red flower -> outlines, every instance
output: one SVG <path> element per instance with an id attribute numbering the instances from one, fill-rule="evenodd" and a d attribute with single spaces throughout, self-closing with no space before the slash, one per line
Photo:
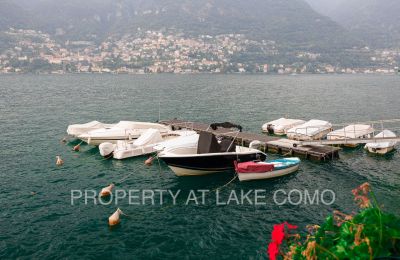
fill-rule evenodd
<path id="1" fill-rule="evenodd" d="M 277 254 L 278 256 L 279 249 L 276 243 L 272 242 L 271 242 L 268 247 L 268 251 L 269 257 L 271 260 L 276 260 Z"/>
<path id="2" fill-rule="evenodd" d="M 286 223 L 286 227 L 287 226 L 289 230 L 292 229 L 297 229 L 298 227 L 299 226 L 289 224 L 288 222 L 284 222 L 285 225 Z"/>
<path id="3" fill-rule="evenodd" d="M 268 246 L 268 253 L 271 260 L 275 260 L 279 252 L 280 245 L 282 244 L 283 240 L 285 237 L 285 224 L 289 230 L 299 228 L 295 225 L 292 225 L 286 222 L 285 222 L 281 224 L 277 224 L 273 226 L 273 230 L 271 234 L 272 238 L 271 242 Z"/>
<path id="4" fill-rule="evenodd" d="M 284 230 L 284 223 L 275 225 L 274 226 L 272 233 L 272 241 L 276 243 L 278 247 L 280 246 L 283 240 L 285 235 Z"/>

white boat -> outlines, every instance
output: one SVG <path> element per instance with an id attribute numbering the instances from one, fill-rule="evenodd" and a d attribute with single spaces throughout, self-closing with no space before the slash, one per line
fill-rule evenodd
<path id="1" fill-rule="evenodd" d="M 266 155 L 259 150 L 235 145 L 232 139 L 224 139 L 219 142 L 213 134 L 208 132 L 201 132 L 197 143 L 169 146 L 159 153 L 158 157 L 165 162 L 174 173 L 178 176 L 192 176 L 223 172 L 234 170 L 234 161 L 241 161 L 265 160 Z"/>
<path id="2" fill-rule="evenodd" d="M 279 118 L 279 119 L 269 122 L 265 123 L 262 127 L 262 131 L 266 133 L 278 135 L 285 135 L 288 129 L 292 128 L 298 125 L 304 124 L 305 122 L 304 120 L 296 119 Z"/>
<path id="3" fill-rule="evenodd" d="M 358 124 L 352 124 L 340 129 L 331 132 L 327 134 L 327 139 L 330 140 L 343 140 L 347 139 L 364 138 L 371 138 L 374 132 L 374 128 L 370 125 Z M 348 143 L 343 145 L 350 147 L 355 147 L 359 145 L 356 143 Z"/>
<path id="4" fill-rule="evenodd" d="M 367 143 L 365 146 L 365 150 L 366 148 L 369 152 L 377 154 L 385 154 L 391 152 L 394 148 L 397 143 L 396 141 L 392 141 L 390 142 L 381 142 Z M 389 130 L 383 130 L 383 131 L 375 136 L 375 138 L 394 137 L 396 137 L 396 134 Z"/>
<path id="5" fill-rule="evenodd" d="M 144 122 L 126 121 L 121 121 L 110 128 L 104 128 L 98 129 L 79 135 L 78 138 L 87 143 L 93 145 L 98 145 L 105 142 L 113 143 L 117 143 L 118 140 L 131 140 L 136 139 L 148 129 L 152 128 L 159 130 L 163 134 L 168 132 L 171 128 L 167 126 L 161 124 Z"/>
<path id="6" fill-rule="evenodd" d="M 235 165 L 237 174 L 240 181 L 245 181 L 267 179 L 275 178 L 291 174 L 299 169 L 300 159 L 296 157 L 291 158 L 286 158 L 261 162 L 251 162 L 253 161 L 248 162 L 238 163 Z"/>
<path id="7" fill-rule="evenodd" d="M 328 133 L 332 131 L 332 124 L 329 122 L 321 120 L 317 120 L 313 119 L 306 122 L 304 124 L 298 125 L 288 130 L 287 131 L 287 137 L 290 139 L 303 141 L 310 140 L 316 140 L 324 138 Z"/>
<path id="8" fill-rule="evenodd" d="M 130 141 L 126 140 L 120 140 L 115 144 L 109 142 L 101 143 L 99 147 L 100 154 L 105 157 L 109 157 L 112 155 L 114 159 L 123 159 L 149 154 L 157 151 L 155 147 L 165 145 L 164 142 L 171 142 L 185 136 L 196 135 L 196 131 L 187 131 L 183 130 L 173 131 L 168 131 L 167 133 L 163 134 L 157 129 L 150 128 L 140 135 L 138 139 Z"/>
<path id="9" fill-rule="evenodd" d="M 107 124 L 97 121 L 93 121 L 83 124 L 73 124 L 68 126 L 67 130 L 67 134 L 71 136 L 76 137 L 84 133 L 94 130 L 104 128 L 110 128 L 116 125 L 114 124 Z"/>

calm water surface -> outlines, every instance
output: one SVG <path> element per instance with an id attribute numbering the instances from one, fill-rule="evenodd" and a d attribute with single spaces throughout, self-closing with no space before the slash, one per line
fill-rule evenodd
<path id="1" fill-rule="evenodd" d="M 368 155 L 361 149 L 342 151 L 340 160 L 324 163 L 303 161 L 298 174 L 276 180 L 247 183 L 233 182 L 220 192 L 222 200 L 226 200 L 232 190 L 266 189 L 267 205 L 239 205 L 217 206 L 215 196 L 211 194 L 205 206 L 185 205 L 186 197 L 178 198 L 177 206 L 129 206 L 125 199 L 118 206 L 130 216 L 123 218 L 120 227 L 109 230 L 107 222 L 108 216 L 115 211 L 116 205 L 84 205 L 83 201 L 74 206 L 70 204 L 70 189 L 99 189 L 132 173 L 118 188 L 124 189 L 169 189 L 187 194 L 190 189 L 214 189 L 226 183 L 232 178 L 232 174 L 178 179 L 163 163 L 160 171 L 157 163 L 149 168 L 143 166 L 144 157 L 122 161 L 103 160 L 95 147 L 83 146 L 80 153 L 70 152 L 75 142 L 64 145 L 59 142 L 64 136 L 67 125 L 95 120 L 110 122 L 126 120 L 157 121 L 160 103 L 161 119 L 178 118 L 208 122 L 229 121 L 239 123 L 248 131 L 259 132 L 262 123 L 287 115 L 295 118 L 328 120 L 335 123 L 400 118 L 400 76 L 274 76 L 156 75 L 150 76 L 68 75 L 64 76 L 0 76 L 0 181 L 1 185 L 0 200 L 0 258 L 115 258 L 218 258 L 266 258 L 265 252 L 273 224 L 286 221 L 303 226 L 320 222 L 334 209 L 349 213 L 357 209 L 352 201 L 351 189 L 366 181 L 371 183 L 381 203 L 391 212 L 400 214 L 400 160 L 398 151 L 387 156 L 379 157 Z M 277 189 L 315 190 L 332 189 L 336 194 L 336 201 L 331 205 L 275 205 L 271 197 Z M 55 167 L 55 157 L 58 153 L 66 161 L 63 167 Z"/>

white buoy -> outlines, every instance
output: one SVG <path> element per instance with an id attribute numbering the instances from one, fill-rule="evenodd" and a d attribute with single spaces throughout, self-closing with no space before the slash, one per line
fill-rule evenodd
<path id="1" fill-rule="evenodd" d="M 110 184 L 110 185 L 102 189 L 100 193 L 100 197 L 103 197 L 110 196 L 112 192 L 112 190 L 115 186 L 114 184 Z"/>
<path id="2" fill-rule="evenodd" d="M 124 213 L 118 208 L 109 218 L 109 225 L 112 226 L 118 225 L 120 222 L 120 215 Z"/>
<path id="3" fill-rule="evenodd" d="M 64 162 L 61 158 L 60 156 L 56 156 L 56 165 L 59 166 L 63 165 L 64 163 Z"/>

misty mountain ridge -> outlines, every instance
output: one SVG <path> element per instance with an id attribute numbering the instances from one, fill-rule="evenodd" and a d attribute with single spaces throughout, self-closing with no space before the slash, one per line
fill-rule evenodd
<path id="1" fill-rule="evenodd" d="M 359 38 L 363 40 L 370 45 L 377 48 L 394 47 L 400 47 L 400 0 L 339 0 L 335 1 L 329 0 L 306 0 L 316 11 L 330 18 L 347 29 Z"/>
<path id="2" fill-rule="evenodd" d="M 276 41 L 282 48 L 324 51 L 347 48 L 363 45 L 339 25 L 316 12 L 303 0 L 209 0 L 89 0 L 83 1 L 71 0 L 67 1 L 55 0 L 2 0 L 0 4 L 0 29 L 5 29 L 9 27 L 37 29 L 55 35 L 62 40 L 92 40 L 100 42 L 107 36 L 137 32 L 138 28 L 145 30 L 160 30 L 173 29 L 188 35 L 208 34 L 213 35 L 232 33 L 244 34 L 250 38 L 261 40 L 265 39 Z"/>

